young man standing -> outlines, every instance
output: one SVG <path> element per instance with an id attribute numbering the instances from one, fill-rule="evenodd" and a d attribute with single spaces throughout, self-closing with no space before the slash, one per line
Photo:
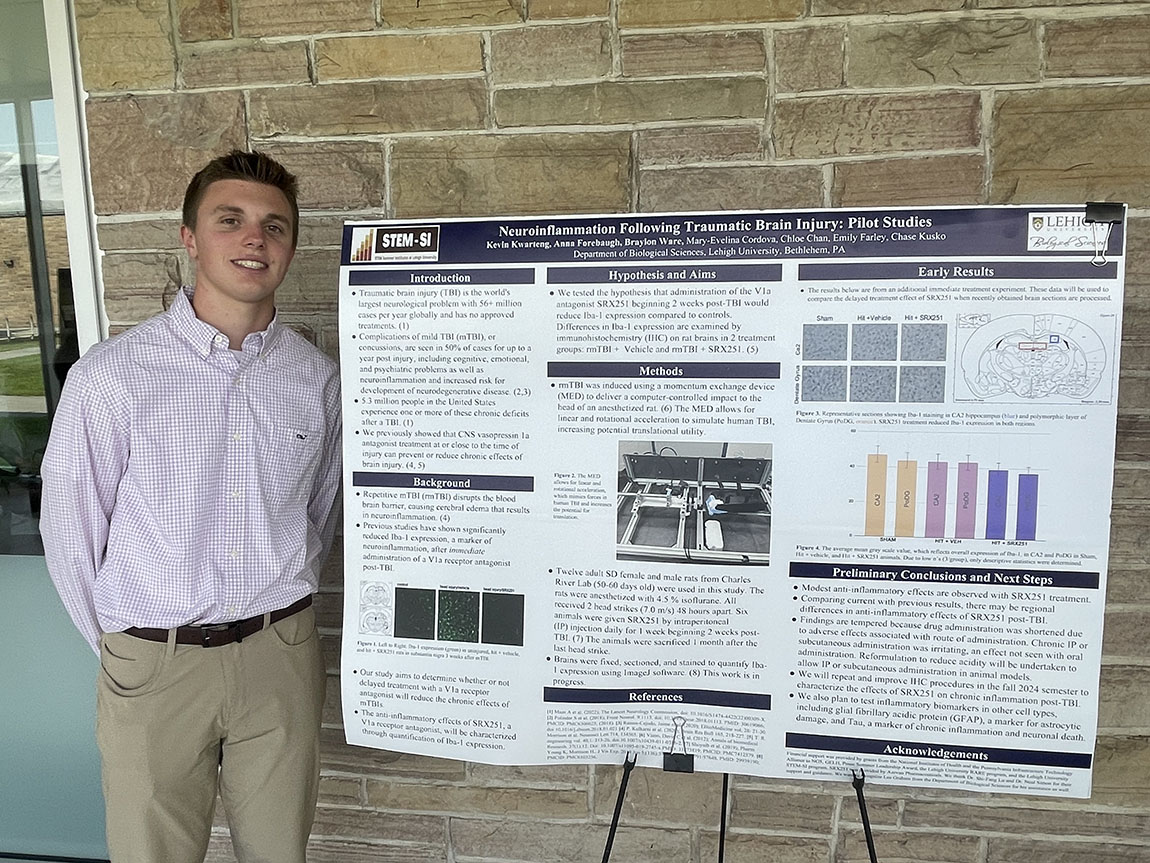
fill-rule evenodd
<path id="1" fill-rule="evenodd" d="M 44 460 L 41 528 L 49 572 L 74 623 L 100 656 L 96 735 L 101 751 L 109 849 L 113 863 L 201 863 L 208 844 L 217 788 L 222 797 L 239 861 L 303 863 L 319 785 L 318 741 L 325 675 L 311 599 L 335 529 L 334 510 L 341 476 L 339 380 L 335 363 L 276 318 L 275 295 L 293 257 L 299 227 L 295 177 L 264 154 L 235 151 L 212 161 L 193 178 L 185 195 L 181 238 L 196 267 L 195 287 L 181 289 L 169 310 L 92 349 L 69 371 Z"/>

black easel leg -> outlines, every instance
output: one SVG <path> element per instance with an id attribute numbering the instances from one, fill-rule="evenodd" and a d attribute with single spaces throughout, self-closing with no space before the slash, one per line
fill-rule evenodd
<path id="1" fill-rule="evenodd" d="M 860 769 L 857 774 L 852 770 L 852 783 L 855 788 L 861 815 L 869 856 L 871 863 L 878 863 L 873 838 L 863 791 L 865 780 L 865 771 Z"/>
<path id="2" fill-rule="evenodd" d="M 630 775 L 637 761 L 637 752 L 634 756 L 627 752 L 623 765 L 623 774 L 621 779 L 612 821 L 610 827 L 605 846 L 602 863 L 608 863 L 612 848 L 614 839 L 621 816 L 621 812 Z"/>
<path id="3" fill-rule="evenodd" d="M 725 838 L 727 822 L 727 813 L 729 782 L 729 774 L 724 772 L 723 777 L 721 801 L 721 818 L 718 848 L 718 863 L 723 863 L 724 859 L 725 845 Z"/>

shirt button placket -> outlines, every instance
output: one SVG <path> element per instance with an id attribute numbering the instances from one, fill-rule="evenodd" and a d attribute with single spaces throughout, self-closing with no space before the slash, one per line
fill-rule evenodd
<path id="1" fill-rule="evenodd" d="M 242 564 L 242 554 L 247 516 L 245 476 L 250 467 L 251 455 L 247 450 L 248 435 L 245 426 L 247 412 L 242 383 L 242 373 L 237 363 L 231 383 L 225 394 L 228 435 L 226 450 L 227 454 L 227 476 L 224 488 L 226 521 L 224 528 L 226 569 L 235 572 Z M 223 592 L 221 604 L 228 608 L 228 616 L 235 616 L 231 610 L 244 605 L 240 586 L 243 580 L 239 578 L 229 578 Z"/>

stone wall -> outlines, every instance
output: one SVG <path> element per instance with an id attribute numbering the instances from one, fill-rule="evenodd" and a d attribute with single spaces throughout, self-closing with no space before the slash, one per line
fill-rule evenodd
<path id="1" fill-rule="evenodd" d="M 1078 801 L 873 787 L 868 798 L 880 860 L 985 863 L 1150 861 L 1150 531 L 1145 512 L 1150 481 L 1150 3 L 1097 0 L 295 0 L 75 0 L 108 316 L 117 329 L 159 310 L 163 286 L 191 277 L 177 240 L 179 198 L 191 172 L 224 148 L 249 145 L 270 151 L 302 176 L 301 250 L 278 299 L 285 316 L 335 355 L 338 245 L 343 218 L 918 204 L 1125 201 L 1131 208 L 1114 521 L 1094 797 Z M 339 555 L 328 568 L 319 603 L 332 674 L 325 728 L 324 775 L 313 861 L 587 861 L 600 857 L 620 772 L 602 767 L 501 768 L 347 747 L 338 709 Z M 727 860 L 802 863 L 864 861 L 867 854 L 853 792 L 847 783 L 789 783 L 734 776 Z M 614 854 L 617 860 L 703 863 L 716 857 L 720 777 L 635 773 Z M 233 859 L 222 828 L 209 859 Z"/>
<path id="2" fill-rule="evenodd" d="M 3 252 L 0 262 L 0 339 L 4 338 L 8 328 L 25 336 L 28 330 L 35 325 L 36 311 L 32 277 L 32 263 L 29 249 L 26 216 L 21 215 L 0 218 L 0 248 Z M 42 220 L 53 309 L 58 309 L 58 269 L 68 267 L 69 263 L 64 215 L 45 215 Z M 56 311 L 55 320 L 58 329 L 60 320 Z"/>

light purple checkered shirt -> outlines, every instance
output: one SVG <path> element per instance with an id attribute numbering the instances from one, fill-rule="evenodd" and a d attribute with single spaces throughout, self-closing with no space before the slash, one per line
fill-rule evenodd
<path id="1" fill-rule="evenodd" d="M 264 332 L 247 335 L 240 351 L 229 350 L 227 337 L 196 317 L 186 287 L 167 311 L 90 350 L 69 371 L 42 466 L 43 486 L 41 529 L 49 572 L 73 621 L 95 650 L 100 634 L 134 626 L 165 628 L 232 621 L 281 608 L 313 592 L 336 526 L 335 504 L 341 477 L 340 383 L 336 364 L 291 329 L 275 321 Z"/>

